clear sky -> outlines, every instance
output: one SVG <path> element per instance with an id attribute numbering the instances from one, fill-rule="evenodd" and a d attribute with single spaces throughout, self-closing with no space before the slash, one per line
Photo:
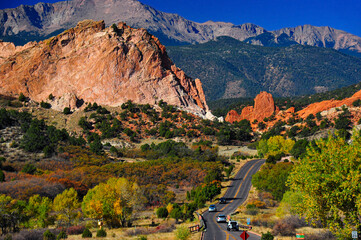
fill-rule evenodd
<path id="1" fill-rule="evenodd" d="M 249 23 L 253 23 L 261 26 L 268 30 L 274 30 L 285 27 L 292 27 L 300 25 L 309 24 L 317 26 L 328 26 L 346 31 L 356 35 L 361 36 L 361 0 L 220 0 L 139 0 L 142 2 L 164 12 L 176 13 L 190 20 L 198 22 L 204 22 L 209 20 L 231 22 L 235 24 Z M 0 9 L 17 7 L 21 4 L 32 5 L 40 1 L 38 0 L 0 0 Z M 49 0 L 43 2 L 57 2 L 57 0 Z"/>

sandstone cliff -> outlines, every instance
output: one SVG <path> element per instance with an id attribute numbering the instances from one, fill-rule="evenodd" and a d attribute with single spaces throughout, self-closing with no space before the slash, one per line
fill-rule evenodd
<path id="1" fill-rule="evenodd" d="M 264 92 L 260 93 L 255 99 L 255 103 L 254 107 L 250 106 L 244 107 L 241 114 L 239 114 L 234 110 L 230 110 L 227 114 L 225 120 L 231 123 L 239 121 L 246 119 L 252 122 L 256 119 L 258 122 L 263 121 L 264 117 L 269 117 L 274 113 L 274 120 L 270 121 L 266 123 L 268 127 L 273 126 L 279 120 L 283 121 L 287 121 L 290 117 L 297 116 L 303 119 L 305 119 L 311 114 L 315 116 L 318 113 L 328 118 L 334 118 L 337 116 L 337 112 L 336 108 L 340 108 L 345 105 L 350 108 L 353 116 L 351 119 L 356 124 L 361 117 L 360 113 L 359 108 L 353 108 L 353 102 L 357 100 L 361 99 L 361 91 L 357 91 L 353 96 L 342 100 L 327 100 L 319 102 L 313 103 L 302 109 L 296 112 L 294 107 L 281 111 L 275 105 L 271 94 Z M 257 125 L 253 123 L 253 128 L 257 130 Z"/>
<path id="2" fill-rule="evenodd" d="M 275 106 L 273 98 L 271 94 L 266 92 L 262 92 L 256 96 L 254 106 L 248 106 L 242 109 L 241 115 L 239 115 L 236 111 L 232 110 L 228 113 L 225 119 L 227 122 L 231 122 L 231 123 L 245 119 L 250 120 L 248 121 L 253 122 L 255 120 L 259 121 L 257 122 L 263 121 L 264 118 L 269 117 L 274 113 L 278 113 L 279 109 Z"/>
<path id="3" fill-rule="evenodd" d="M 324 111 L 328 111 L 334 108 L 338 108 L 344 105 L 351 107 L 353 102 L 359 99 L 361 99 L 361 91 L 359 91 L 349 98 L 348 98 L 341 100 L 327 100 L 320 102 L 311 104 L 305 108 L 297 112 L 297 113 L 301 118 L 305 118 L 309 115 L 311 114 L 316 115 L 319 111 L 322 115 L 326 115 L 332 112 L 332 111 L 328 113 Z"/>
<path id="4" fill-rule="evenodd" d="M 121 22 L 115 27 L 105 28 L 104 21 L 85 20 L 81 22 L 74 28 L 68 30 L 50 39 L 37 43 L 30 43 L 22 47 L 16 47 L 12 44 L 0 41 L 0 94 L 5 95 L 16 96 L 22 93 L 26 96 L 36 101 L 46 100 L 51 93 L 55 97 L 54 106 L 60 109 L 66 106 L 75 107 L 76 102 L 92 102 L 112 106 L 117 106 L 129 100 L 142 104 L 148 103 L 153 104 L 158 100 L 162 99 L 170 104 L 178 106 L 198 114 L 205 114 L 208 109 L 200 80 L 192 80 L 181 70 L 174 65 L 167 55 L 165 48 L 158 39 L 151 35 L 144 29 L 134 29 Z"/>

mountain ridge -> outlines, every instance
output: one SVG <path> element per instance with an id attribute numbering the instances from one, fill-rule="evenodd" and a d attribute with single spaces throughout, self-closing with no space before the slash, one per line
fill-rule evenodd
<path id="1" fill-rule="evenodd" d="M 303 44 L 314 46 L 330 47 L 341 51 L 361 54 L 361 38 L 355 35 L 329 27 L 317 27 L 309 25 L 304 25 L 291 28 L 284 28 L 273 31 L 268 31 L 260 26 L 250 23 L 246 23 L 239 25 L 235 25 L 232 23 L 208 21 L 203 23 L 199 23 L 188 20 L 177 14 L 161 12 L 150 6 L 144 4 L 136 0 L 72 0 L 53 3 L 39 3 L 33 6 L 22 5 L 16 8 L 0 10 L 0 37 L 6 41 L 13 41 L 18 45 L 22 45 L 31 40 L 42 40 L 61 31 L 75 26 L 77 22 L 85 19 L 104 20 L 107 26 L 120 21 L 126 22 L 129 26 L 137 28 L 146 28 L 150 33 L 154 34 L 166 45 L 203 43 L 215 39 L 220 36 L 228 36 L 242 41 L 265 33 L 271 33 L 276 39 L 282 34 L 286 34 L 290 40 Z M 253 44 L 260 44 L 258 41 Z"/>
<path id="2" fill-rule="evenodd" d="M 335 29 L 328 26 L 324 26 L 318 27 L 307 24 L 294 27 L 288 27 L 273 31 L 263 33 L 254 37 L 245 40 L 245 42 L 257 45 L 266 46 L 278 45 L 277 41 L 282 35 L 284 40 L 291 42 L 296 43 L 303 45 L 314 46 L 318 47 L 331 48 L 338 50 L 349 51 L 354 52 L 361 53 L 360 38 L 344 31 Z M 256 38 L 266 34 L 268 34 L 268 42 L 264 43 Z M 284 44 L 280 44 L 281 46 L 285 46 Z"/>
<path id="3" fill-rule="evenodd" d="M 277 97 L 281 97 L 305 95 L 331 90 L 360 82 L 361 76 L 361 59 L 347 55 L 333 49 L 321 48 L 299 45 L 293 45 L 286 47 L 267 47 L 251 45 L 229 37 L 220 37 L 213 41 L 196 45 L 167 47 L 168 54 L 174 62 L 191 76 L 196 76 L 201 79 L 204 85 L 204 90 L 208 101 L 228 98 L 253 97 L 262 91 L 266 91 Z"/>

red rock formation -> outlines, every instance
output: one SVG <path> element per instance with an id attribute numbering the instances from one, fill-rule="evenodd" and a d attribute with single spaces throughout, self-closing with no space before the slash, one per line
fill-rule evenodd
<path id="1" fill-rule="evenodd" d="M 361 91 L 357 91 L 352 97 L 341 100 L 328 100 L 316 103 L 311 104 L 305 108 L 297 112 L 297 113 L 301 118 L 305 118 L 309 115 L 311 114 L 315 115 L 319 112 L 329 110 L 332 108 L 340 107 L 344 105 L 346 105 L 350 107 L 355 100 L 361 99 Z"/>
<path id="2" fill-rule="evenodd" d="M 285 113 L 290 113 L 291 114 L 295 112 L 295 108 L 293 107 L 288 108 L 290 109 L 285 110 Z"/>
<path id="3" fill-rule="evenodd" d="M 271 116 L 277 109 L 276 109 L 272 95 L 272 94 L 265 92 L 261 92 L 261 93 L 257 95 L 254 101 L 255 101 L 253 114 L 252 119 L 253 120 L 255 119 L 259 121 L 263 121 L 264 118 L 267 117 Z"/>
<path id="4" fill-rule="evenodd" d="M 242 109 L 242 112 L 240 116 L 236 111 L 232 110 L 228 113 L 225 120 L 232 123 L 236 121 L 239 121 L 243 119 L 246 119 L 252 122 L 255 120 L 260 121 L 264 121 L 262 120 L 266 117 L 270 117 L 273 113 L 277 113 L 279 110 L 275 106 L 273 98 L 271 94 L 266 92 L 261 92 L 261 93 L 257 95 L 255 99 L 255 103 L 254 107 L 252 106 L 248 106 Z"/>
<path id="5" fill-rule="evenodd" d="M 225 121 L 232 123 L 235 122 L 242 120 L 240 117 L 240 115 L 234 110 L 230 110 L 227 114 L 225 118 Z"/>
<path id="6" fill-rule="evenodd" d="M 123 23 L 119 23 L 116 30 L 112 27 L 106 29 L 103 21 L 86 20 L 81 22 L 74 28 L 68 30 L 59 35 L 39 43 L 32 43 L 22 47 L 16 47 L 12 44 L 0 42 L 0 95 L 16 96 L 22 93 L 26 96 L 36 101 L 46 100 L 50 94 L 56 97 L 54 104 L 60 110 L 66 106 L 74 107 L 74 99 L 81 99 L 85 102 L 96 102 L 103 105 L 118 106 L 129 100 L 143 104 L 148 103 L 152 104 L 161 99 L 170 104 L 182 107 L 192 112 L 204 114 L 208 110 L 200 80 L 193 80 L 185 75 L 183 71 L 176 67 L 168 57 L 164 46 L 160 44 L 159 40 L 151 35 L 144 29 L 133 29 Z"/>
<path id="7" fill-rule="evenodd" d="M 361 91 L 357 91 L 352 97 L 341 100 L 328 100 L 316 103 L 311 104 L 305 108 L 295 113 L 295 108 L 293 107 L 283 111 L 279 111 L 278 107 L 275 107 L 271 94 L 263 92 L 256 97 L 255 102 L 255 107 L 250 106 L 243 108 L 241 115 L 239 115 L 236 111 L 232 110 L 228 113 L 226 117 L 226 121 L 233 123 L 233 122 L 242 120 L 243 119 L 247 119 L 252 122 L 256 119 L 259 121 L 263 121 L 264 117 L 268 117 L 275 113 L 275 119 L 272 121 L 266 123 L 268 127 L 272 127 L 278 120 L 287 121 L 291 116 L 297 115 L 302 118 L 307 118 L 307 116 L 311 114 L 315 115 L 320 111 L 322 115 L 333 118 L 336 117 L 334 108 L 339 108 L 345 105 L 352 108 L 352 103 L 357 100 L 361 98 Z M 351 120 L 356 123 L 361 118 L 361 114 L 359 112 L 359 108 L 350 109 L 353 116 Z M 257 124 L 253 124 L 252 126 L 254 130 L 257 129 Z"/>
<path id="8" fill-rule="evenodd" d="M 254 120 L 254 107 L 252 106 L 248 106 L 244 108 L 243 107 L 240 117 L 242 119 L 246 119 L 250 121 Z"/>

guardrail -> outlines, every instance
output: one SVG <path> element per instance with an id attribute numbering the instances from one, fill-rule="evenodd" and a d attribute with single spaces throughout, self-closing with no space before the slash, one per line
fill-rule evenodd
<path id="1" fill-rule="evenodd" d="M 200 225 L 197 225 L 189 227 L 190 232 L 199 232 L 200 228 Z"/>
<path id="2" fill-rule="evenodd" d="M 251 230 L 252 228 L 252 226 L 246 225 L 239 225 L 239 228 L 242 228 Z"/>

